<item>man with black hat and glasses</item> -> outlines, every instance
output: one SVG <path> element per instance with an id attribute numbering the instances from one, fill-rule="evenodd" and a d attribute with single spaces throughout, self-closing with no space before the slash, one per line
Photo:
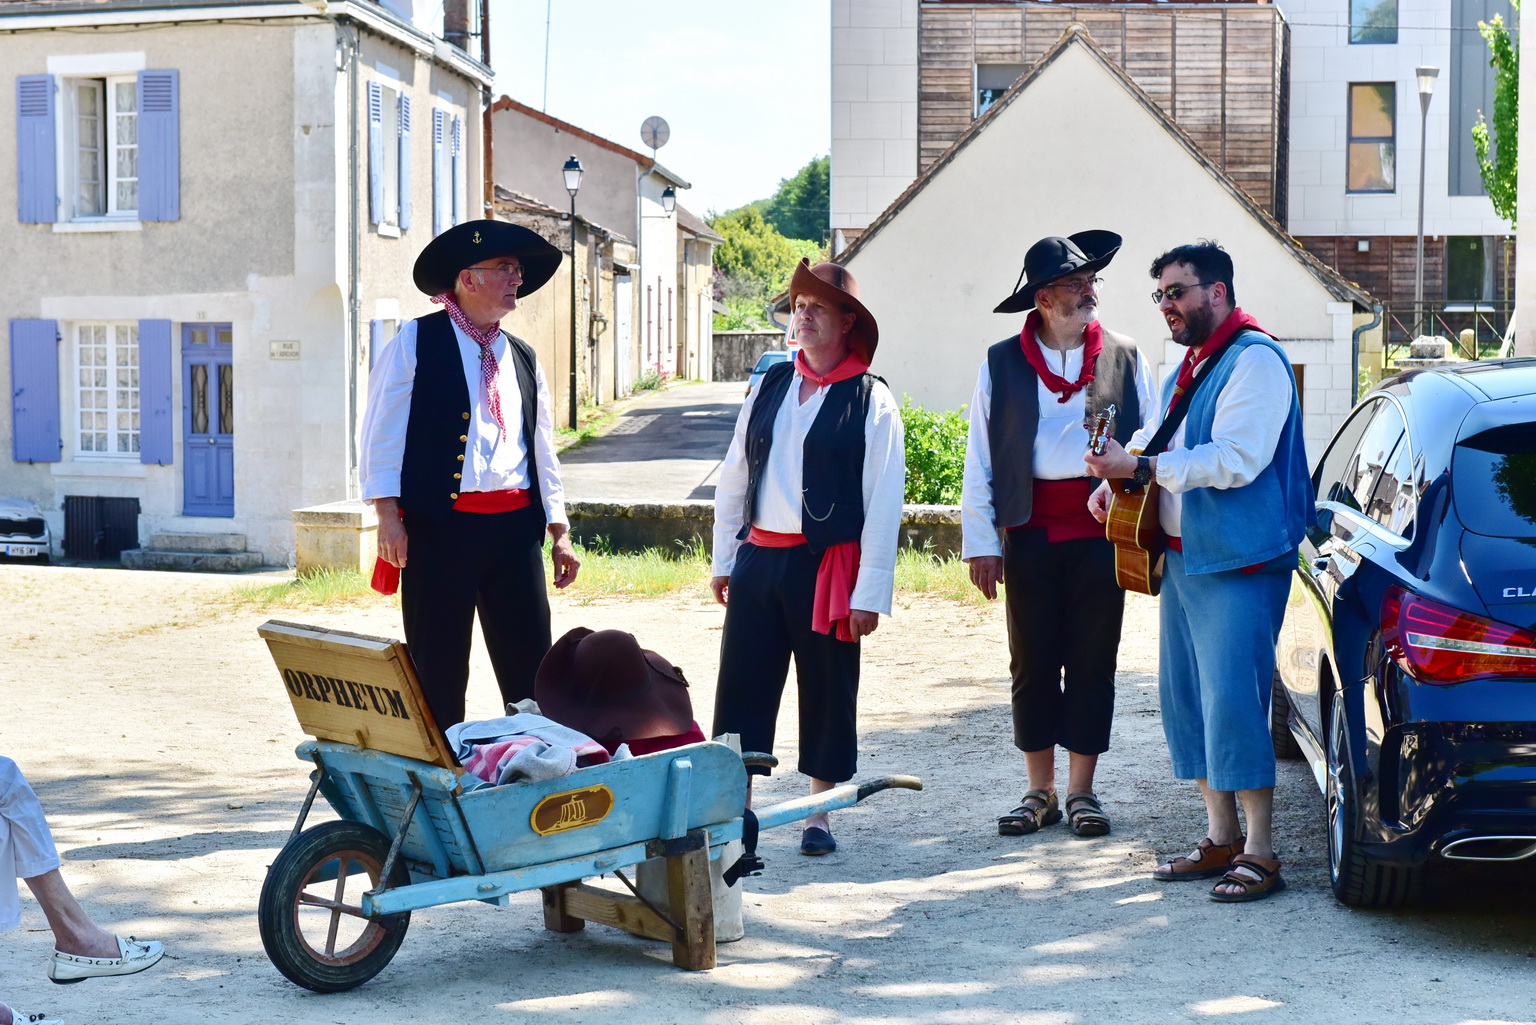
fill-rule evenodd
<path id="1" fill-rule="evenodd" d="M 1277 642 L 1302 534 L 1314 521 L 1314 496 L 1305 452 L 1296 383 L 1288 358 L 1273 337 L 1235 303 L 1232 258 L 1213 241 L 1170 249 L 1151 263 L 1155 300 L 1174 340 L 1189 350 L 1177 370 L 1166 379 L 1157 406 L 1126 449 L 1114 441 L 1085 460 L 1092 475 L 1107 479 L 1093 495 L 1093 511 L 1101 519 L 1107 515 L 1111 480 L 1159 484 L 1157 513 L 1166 541 L 1160 599 L 1160 705 L 1174 776 L 1197 781 L 1208 814 L 1205 838 L 1188 854 L 1162 863 L 1152 874 L 1161 882 L 1221 877 L 1208 896 L 1219 903 L 1264 899 L 1285 887 L 1270 835 L 1275 768 L 1268 716 Z M 1246 836 L 1238 821 L 1239 802 L 1246 822 Z"/>
<path id="2" fill-rule="evenodd" d="M 1028 250 L 1016 292 L 994 308 L 997 313 L 1029 312 L 1021 331 L 992 346 L 981 366 L 972 402 L 962 498 L 963 553 L 973 584 L 990 600 L 1004 582 L 1011 665 L 1014 744 L 1023 752 L 1029 788 L 1016 808 L 997 819 L 1000 835 L 1026 835 L 1066 818 L 1075 836 L 1088 837 L 1109 833 L 1110 821 L 1093 789 L 1098 756 L 1108 749 L 1125 593 L 1116 585 L 1113 548 L 1086 505 L 1095 483 L 1083 473 L 1091 420 L 1098 414 L 1114 414 L 1110 430 L 1123 442 L 1132 436 L 1152 402 L 1151 371 L 1132 339 L 1105 329 L 1098 321 L 1099 270 L 1109 264 L 1122 244 L 1119 234 L 1088 230 L 1068 237 L 1045 237 Z M 1068 750 L 1068 795 L 1063 803 L 1056 794 L 1055 748 Z"/>
<path id="3" fill-rule="evenodd" d="M 495 220 L 474 220 L 450 228 L 429 243 L 415 262 L 414 282 L 444 310 L 408 322 L 377 355 L 370 376 L 360 467 L 362 497 L 373 503 L 379 519 L 375 586 L 389 594 L 398 580 L 407 645 L 439 730 L 463 721 L 473 625 L 476 613 L 504 702 L 533 697 L 536 670 L 552 642 L 541 555 L 546 529 L 552 540 L 553 583 L 560 589 L 572 583 L 580 566 L 569 541 L 548 387 L 531 346 L 499 329 L 501 320 L 553 276 L 561 261 L 561 251 L 528 228 Z"/>
<path id="4" fill-rule="evenodd" d="M 800 771 L 811 778 L 812 795 L 853 777 L 857 761 L 856 706 L 861 638 L 877 629 L 879 616 L 890 612 L 905 479 L 904 436 L 898 406 L 883 380 L 867 372 L 879 339 L 876 321 L 859 299 L 856 279 L 839 264 L 802 261 L 791 278 L 792 329 L 800 346 L 796 360 L 772 367 L 742 407 L 716 489 L 712 590 L 726 611 L 712 735 L 739 733 L 743 750 L 771 752 L 780 699 L 794 655 L 800 703 Z M 837 849 L 826 813 L 807 817 L 800 853 L 821 856 Z"/>

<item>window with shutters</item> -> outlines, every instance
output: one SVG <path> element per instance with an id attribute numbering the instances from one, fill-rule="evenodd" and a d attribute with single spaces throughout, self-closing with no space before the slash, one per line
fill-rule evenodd
<path id="1" fill-rule="evenodd" d="M 379 234 L 394 237 L 410 227 L 411 113 L 410 97 L 392 86 L 370 81 L 367 86 L 367 110 L 369 138 L 371 220 Z"/>
<path id="2" fill-rule="evenodd" d="M 77 429 L 74 433 L 76 454 L 90 458 L 131 458 L 138 462 L 140 437 L 139 327 L 138 322 L 79 322 L 72 327 L 72 346 L 76 385 Z"/>
<path id="3" fill-rule="evenodd" d="M 53 223 L 59 231 L 139 230 L 136 222 L 180 220 L 179 75 L 175 69 L 143 70 L 143 53 L 48 57 L 49 73 L 16 76 L 17 108 L 18 221 L 25 223 Z"/>

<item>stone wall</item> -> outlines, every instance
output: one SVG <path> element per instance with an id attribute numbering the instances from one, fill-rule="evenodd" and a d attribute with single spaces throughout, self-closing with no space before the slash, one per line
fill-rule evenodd
<path id="1" fill-rule="evenodd" d="M 749 378 L 751 368 L 763 352 L 782 350 L 784 346 L 784 334 L 780 331 L 720 331 L 713 334 L 713 380 L 718 382 L 739 381 L 745 382 Z"/>
<path id="2" fill-rule="evenodd" d="M 600 536 L 615 551 L 638 551 L 649 548 L 679 553 L 699 540 L 707 550 L 712 549 L 714 502 L 697 500 L 669 503 L 628 503 L 572 502 L 566 505 L 572 536 L 583 545 L 593 545 Z M 908 505 L 904 507 L 900 543 L 905 547 L 929 547 L 937 555 L 958 555 L 962 546 L 959 506 Z"/>

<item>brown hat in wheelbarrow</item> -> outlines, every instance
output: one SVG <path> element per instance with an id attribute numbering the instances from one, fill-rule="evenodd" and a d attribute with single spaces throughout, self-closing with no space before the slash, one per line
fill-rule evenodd
<path id="1" fill-rule="evenodd" d="M 543 716 L 588 735 L 611 749 L 619 743 L 685 734 L 695 726 L 688 685 L 680 669 L 656 652 L 642 648 L 633 634 L 618 630 L 595 631 L 579 626 L 556 641 L 541 663 L 535 678 L 535 698 Z"/>

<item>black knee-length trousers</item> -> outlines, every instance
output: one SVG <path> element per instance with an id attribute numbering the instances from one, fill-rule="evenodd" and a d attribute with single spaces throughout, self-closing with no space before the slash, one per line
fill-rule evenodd
<path id="1" fill-rule="evenodd" d="M 401 574 L 401 604 L 407 645 L 430 708 L 440 731 L 464 720 L 473 626 L 476 612 L 504 703 L 533 697 L 535 672 L 551 645 L 550 614 L 541 557 L 546 518 L 542 508 L 531 506 L 508 513 L 451 512 L 446 520 L 429 521 L 406 512 L 403 521 L 407 536 L 407 560 Z"/>
<path id="2" fill-rule="evenodd" d="M 1124 609 L 1124 592 L 1115 584 L 1113 544 L 1101 537 L 1048 542 L 1043 529 L 1027 528 L 1005 531 L 1004 572 L 1012 681 L 1012 709 L 1015 745 L 1022 751 L 1038 751 L 1058 745 L 1078 754 L 1100 754 L 1108 749 L 1113 711 L 1116 662 Z"/>
<path id="3" fill-rule="evenodd" d="M 810 629 L 815 580 L 821 557 L 805 545 L 788 548 L 766 548 L 747 543 L 740 546 L 730 581 L 712 735 L 733 732 L 741 735 L 742 750 L 772 752 L 779 707 L 792 655 L 798 680 L 800 745 L 799 772 L 829 782 L 847 781 L 855 774 L 857 762 L 856 702 L 859 679 L 859 642 L 846 642 Z"/>

